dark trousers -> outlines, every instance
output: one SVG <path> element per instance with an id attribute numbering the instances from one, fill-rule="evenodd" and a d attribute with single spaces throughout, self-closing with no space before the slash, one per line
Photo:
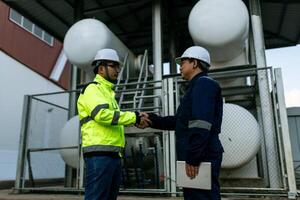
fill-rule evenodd
<path id="1" fill-rule="evenodd" d="M 100 156 L 84 157 L 86 167 L 85 186 L 85 200 L 116 200 L 119 190 L 121 179 L 121 159 L 109 156 L 104 156 Z"/>
<path id="2" fill-rule="evenodd" d="M 206 190 L 187 188 L 183 188 L 184 198 L 184 200 L 220 200 L 221 198 L 220 194 L 219 175 L 220 170 L 221 166 L 222 158 L 222 152 L 215 154 L 207 159 L 204 161 L 211 162 L 212 172 L 212 189 L 210 190 Z"/>

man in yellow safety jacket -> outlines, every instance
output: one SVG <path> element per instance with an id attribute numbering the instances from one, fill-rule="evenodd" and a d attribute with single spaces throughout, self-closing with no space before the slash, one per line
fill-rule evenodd
<path id="1" fill-rule="evenodd" d="M 121 162 L 120 158 L 125 144 L 124 129 L 124 125 L 140 125 L 141 119 L 139 112 L 124 112 L 120 111 L 118 104 L 115 99 L 114 86 L 119 74 L 121 62 L 116 51 L 112 49 L 100 49 L 97 53 L 92 64 L 96 75 L 93 82 L 89 84 L 82 90 L 77 102 L 78 111 L 80 119 L 82 139 L 82 148 L 86 167 L 85 200 L 116 200 L 121 180 Z"/>

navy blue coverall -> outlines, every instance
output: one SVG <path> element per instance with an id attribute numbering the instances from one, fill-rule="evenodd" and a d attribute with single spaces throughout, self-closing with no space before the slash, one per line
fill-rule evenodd
<path id="1" fill-rule="evenodd" d="M 152 122 L 151 127 L 164 130 L 175 130 L 176 138 L 176 142 L 177 160 L 182 160 L 191 165 L 198 166 L 202 162 L 211 162 L 212 166 L 212 190 L 204 190 L 187 188 L 183 188 L 184 196 L 184 200 L 199 200 L 210 199 L 217 200 L 221 199 L 220 194 L 220 188 L 218 179 L 222 160 L 223 148 L 218 136 L 221 130 L 222 117 L 223 113 L 223 102 L 221 94 L 221 89 L 218 83 L 210 77 L 208 77 L 206 72 L 202 72 L 193 77 L 189 84 L 186 93 L 182 99 L 175 116 L 169 116 L 163 117 L 153 114 L 149 114 L 149 117 Z"/>

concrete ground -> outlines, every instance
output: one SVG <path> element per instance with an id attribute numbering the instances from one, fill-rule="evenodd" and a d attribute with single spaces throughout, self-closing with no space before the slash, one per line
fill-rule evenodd
<path id="1" fill-rule="evenodd" d="M 0 200 L 82 200 L 84 199 L 83 195 L 69 194 L 39 194 L 35 193 L 21 194 L 16 194 L 11 190 L 0 190 Z M 183 197 L 168 197 L 155 195 L 155 196 L 148 196 L 126 195 L 123 194 L 119 195 L 118 200 L 171 200 L 183 200 Z M 258 198 L 236 197 L 225 197 L 227 198 L 222 198 L 222 200 L 287 200 L 287 198 L 279 197 L 262 197 Z M 296 200 L 300 200 L 299 196 Z"/>
<path id="2" fill-rule="evenodd" d="M 83 195 L 69 194 L 38 194 L 34 193 L 24 194 L 16 194 L 11 190 L 0 190 L 0 200 L 83 200 L 84 196 Z M 154 196 L 156 197 L 151 196 L 143 197 L 139 196 L 119 195 L 117 200 L 133 200 L 131 199 L 138 200 L 163 200 L 161 199 L 168 200 L 183 200 L 183 198 L 181 197 L 164 197 Z"/>

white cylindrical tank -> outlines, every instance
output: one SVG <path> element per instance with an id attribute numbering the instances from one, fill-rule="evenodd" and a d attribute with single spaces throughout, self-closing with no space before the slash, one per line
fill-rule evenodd
<path id="1" fill-rule="evenodd" d="M 98 20 L 94 19 L 83 19 L 74 24 L 67 32 L 64 41 L 64 51 L 67 57 L 71 63 L 88 72 L 92 71 L 91 64 L 95 56 L 97 51 L 103 48 L 112 48 L 116 50 L 122 61 L 123 61 L 127 53 L 129 54 L 129 60 L 131 69 L 130 72 L 132 73 L 136 73 L 138 69 L 134 64 L 135 60 L 135 56 L 107 27 L 105 24 Z"/>
<path id="2" fill-rule="evenodd" d="M 256 155 L 261 145 L 261 137 L 259 125 L 258 123 L 252 114 L 244 108 L 234 104 L 224 104 L 223 115 L 223 120 L 221 129 L 221 133 L 219 136 L 224 148 L 224 152 L 222 164 L 222 168 L 238 168 L 244 165 L 253 159 Z"/>
<path id="3" fill-rule="evenodd" d="M 59 140 L 60 147 L 69 147 L 78 146 L 78 141 L 80 132 L 80 128 L 79 117 L 78 115 L 72 118 L 68 121 L 67 122 L 63 128 L 62 128 Z M 65 163 L 74 168 L 77 168 L 79 160 L 78 161 L 79 156 L 77 148 L 71 149 L 62 149 L 60 150 L 60 154 L 63 159 Z"/>
<path id="4" fill-rule="evenodd" d="M 249 18 L 248 11 L 244 3 L 240 0 L 200 0 L 193 8 L 189 16 L 188 23 L 189 32 L 195 44 L 206 47 L 209 51 L 213 62 L 222 62 L 230 60 L 240 55 L 245 47 L 248 36 L 249 28 Z"/>

